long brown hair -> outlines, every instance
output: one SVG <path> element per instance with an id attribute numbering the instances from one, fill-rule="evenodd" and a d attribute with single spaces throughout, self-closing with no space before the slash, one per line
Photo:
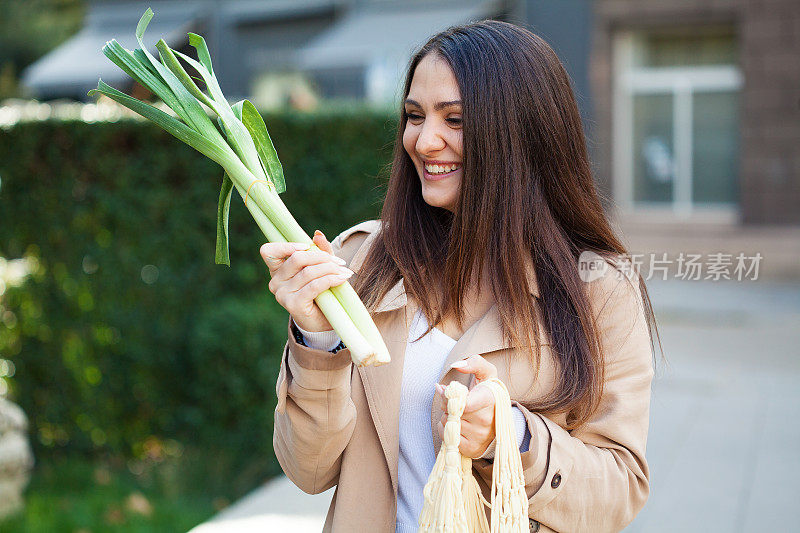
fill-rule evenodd
<path id="1" fill-rule="evenodd" d="M 500 21 L 484 21 L 451 28 L 434 36 L 411 58 L 402 99 L 408 95 L 415 68 L 426 54 L 436 53 L 451 66 L 461 92 L 463 117 L 463 176 L 455 213 L 424 202 L 418 174 L 401 141 L 407 120 L 402 108 L 387 192 L 381 215 L 382 227 L 357 276 L 355 287 L 368 307 L 374 306 L 402 276 L 407 294 L 418 302 L 433 328 L 445 317 L 455 317 L 460 326 L 463 319 L 463 297 L 472 280 L 487 269 L 506 341 L 529 349 L 534 368 L 540 368 L 539 320 L 544 324 L 558 366 L 558 384 L 546 398 L 525 407 L 541 411 L 570 411 L 567 423 L 576 428 L 594 411 L 602 394 L 603 358 L 599 336 L 578 269 L 578 256 L 588 249 L 606 258 L 627 252 L 609 225 L 593 183 L 580 116 L 566 71 L 550 46 L 528 30 Z M 538 305 L 527 290 L 526 267 L 532 260 L 541 297 Z M 655 321 L 643 279 L 639 282 L 651 332 Z"/>

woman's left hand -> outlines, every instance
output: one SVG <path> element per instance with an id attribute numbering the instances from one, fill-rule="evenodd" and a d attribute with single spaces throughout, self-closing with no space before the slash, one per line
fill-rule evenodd
<path id="1" fill-rule="evenodd" d="M 495 437 L 494 419 L 495 403 L 494 396 L 488 387 L 481 386 L 481 382 L 497 377 L 497 368 L 478 354 L 467 359 L 456 362 L 450 367 L 458 371 L 475 376 L 474 384 L 468 393 L 465 407 L 461 420 L 461 440 L 459 446 L 459 450 L 462 455 L 472 458 L 478 458 L 484 453 Z M 439 398 L 445 411 L 438 425 L 438 433 L 443 439 L 444 431 L 444 426 L 447 420 L 447 400 L 444 396 L 444 387 L 437 383 L 436 387 Z"/>

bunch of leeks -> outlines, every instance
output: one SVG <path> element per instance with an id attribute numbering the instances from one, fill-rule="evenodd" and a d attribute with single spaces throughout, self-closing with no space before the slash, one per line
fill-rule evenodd
<path id="1" fill-rule="evenodd" d="M 170 48 L 163 39 L 157 42 L 158 60 L 143 44 L 143 35 L 154 14 L 149 7 L 137 25 L 136 36 L 140 49 L 128 51 L 115 40 L 107 42 L 102 52 L 126 73 L 161 99 L 175 114 L 177 118 L 121 92 L 99 80 L 97 89 L 90 91 L 90 95 L 103 94 L 153 122 L 222 166 L 224 171 L 217 216 L 216 263 L 229 265 L 228 240 L 228 216 L 232 191 L 236 189 L 258 226 L 270 242 L 299 242 L 317 248 L 295 220 L 278 195 L 285 190 L 282 167 L 263 120 L 252 103 L 244 100 L 231 106 L 224 97 L 213 71 L 210 54 L 204 39 L 197 34 L 189 33 L 189 43 L 197 52 L 197 60 Z M 354 363 L 360 366 L 385 364 L 389 361 L 388 351 L 369 313 L 350 284 L 346 282 L 320 294 L 315 301 L 351 353 Z M 194 69 L 200 76 L 207 92 L 202 91 L 184 68 L 179 58 Z M 203 106 L 217 116 L 216 126 Z"/>

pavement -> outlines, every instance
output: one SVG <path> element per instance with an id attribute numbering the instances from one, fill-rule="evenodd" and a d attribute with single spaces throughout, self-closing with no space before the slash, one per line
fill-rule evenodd
<path id="1" fill-rule="evenodd" d="M 662 340 L 668 364 L 661 366 L 653 387 L 647 456 L 651 471 L 651 494 L 648 502 L 626 532 L 699 531 L 707 532 L 798 531 L 800 520 L 800 383 L 800 285 L 751 282 L 732 283 L 665 282 L 652 285 L 651 297 L 662 325 Z"/>
<path id="2" fill-rule="evenodd" d="M 800 282 L 756 281 L 677 281 L 649 280 L 648 287 L 658 320 L 665 359 L 659 361 L 653 387 L 647 456 L 651 471 L 651 493 L 647 504 L 625 532 L 648 533 L 680 531 L 695 532 L 800 531 L 800 334 Z M 191 532 L 196 533 L 235 533 L 290 530 L 297 533 L 320 532 L 333 490 L 314 496 L 304 494 L 284 477 L 272 480 Z"/>

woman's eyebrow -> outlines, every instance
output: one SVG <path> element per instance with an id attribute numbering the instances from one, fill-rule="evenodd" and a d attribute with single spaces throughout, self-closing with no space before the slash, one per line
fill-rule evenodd
<path id="1" fill-rule="evenodd" d="M 455 100 L 453 101 L 447 101 L 439 102 L 434 105 L 434 109 L 438 111 L 448 107 L 458 106 L 462 105 L 462 100 Z M 422 108 L 420 103 L 412 99 L 406 99 L 404 103 L 412 105 Z"/>

